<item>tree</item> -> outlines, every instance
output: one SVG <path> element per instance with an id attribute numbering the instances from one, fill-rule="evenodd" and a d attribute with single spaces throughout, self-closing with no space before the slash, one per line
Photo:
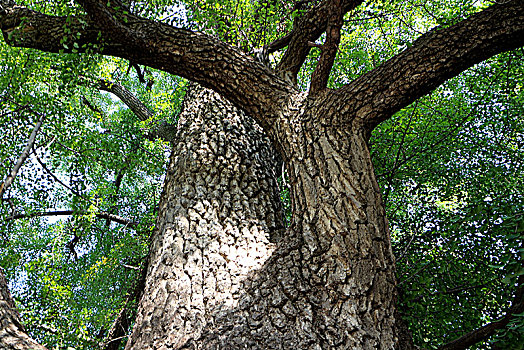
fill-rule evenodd
<path id="1" fill-rule="evenodd" d="M 220 272 L 244 280 L 240 290 L 225 287 L 223 296 L 209 295 L 209 289 L 200 287 L 219 283 L 203 281 L 202 253 L 187 248 L 195 237 L 180 234 L 205 217 L 212 203 L 187 209 L 175 190 L 176 177 L 167 179 L 151 250 L 145 293 L 140 302 L 137 320 L 126 348 L 178 347 L 193 348 L 248 347 L 257 348 L 409 348 L 411 343 L 398 341 L 407 337 L 394 307 L 397 295 L 390 235 L 379 188 L 374 173 L 368 146 L 371 132 L 395 113 L 471 66 L 494 55 L 523 46 L 523 1 L 512 1 L 494 5 L 454 24 L 435 28 L 377 67 L 335 90 L 326 88 L 339 45 L 345 15 L 361 5 L 360 1 L 323 1 L 310 3 L 295 19 L 291 33 L 263 49 L 267 52 L 287 48 L 276 68 L 270 69 L 238 49 L 212 37 L 133 15 L 120 1 L 78 1 L 87 15 L 64 17 L 45 15 L 3 0 L 0 24 L 8 44 L 53 52 L 96 50 L 190 79 L 214 90 L 253 117 L 269 136 L 285 163 L 291 189 L 293 222 L 275 244 L 248 230 L 242 234 L 242 239 L 256 241 L 244 255 L 260 253 L 263 261 L 256 261 L 250 274 L 235 271 L 231 244 L 214 241 L 205 246 Z M 321 51 L 307 94 L 296 87 L 297 76 L 312 47 L 319 46 Z M 522 312 L 522 298 L 520 284 L 510 314 Z M 172 175 L 185 169 L 174 156 L 171 166 Z M 173 300 L 191 300 L 191 310 L 184 310 L 187 306 Z M 324 33 L 324 44 L 313 44 Z M 178 260 L 191 268 L 180 270 Z M 460 348 L 471 344 L 459 339 Z M 174 215 L 182 209 L 187 211 L 187 215 Z"/>

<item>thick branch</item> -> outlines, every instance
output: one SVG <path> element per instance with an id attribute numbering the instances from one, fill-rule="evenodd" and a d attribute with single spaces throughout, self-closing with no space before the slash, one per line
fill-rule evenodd
<path id="1" fill-rule="evenodd" d="M 8 44 L 16 46 L 33 48 L 50 52 L 66 52 L 75 50 L 84 51 L 90 47 L 106 54 L 127 59 L 135 63 L 158 69 L 193 80 L 216 91 L 253 116 L 265 127 L 272 123 L 271 119 L 279 115 L 279 107 L 287 100 L 288 96 L 297 90 L 267 68 L 238 49 L 209 36 L 131 15 L 125 15 L 126 22 L 117 23 L 114 14 L 107 10 L 101 10 L 96 1 L 84 1 L 86 8 L 88 2 L 94 5 L 88 12 L 92 18 L 97 18 L 96 22 L 86 17 L 75 17 L 66 22 L 64 17 L 49 16 L 18 6 L 5 7 L 5 1 L 0 1 L 0 5 L 4 5 L 4 10 L 0 12 L 0 27 Z M 138 50 L 132 49 L 121 30 L 112 31 L 118 25 L 134 35 L 142 49 Z M 98 36 L 100 31 L 102 35 L 102 47 Z M 75 33 L 74 37 L 67 33 Z"/>
<path id="2" fill-rule="evenodd" d="M 76 2 L 80 4 L 85 10 L 93 23 L 97 23 L 103 32 L 110 32 L 111 39 L 120 43 L 127 43 L 128 49 L 135 50 L 147 50 L 147 46 L 146 39 L 142 33 L 123 24 L 129 20 L 128 13 L 124 13 L 125 8 L 120 0 L 77 0 Z"/>
<path id="3" fill-rule="evenodd" d="M 36 138 L 36 136 L 42 124 L 45 117 L 46 116 L 42 115 L 36 124 L 33 130 L 23 151 L 19 157 L 13 169 L 4 182 L 0 184 L 0 199 L 2 199 L 4 194 L 11 185 L 15 178 L 19 170 L 25 161 L 30 155 L 30 151 L 34 145 Z"/>
<path id="4" fill-rule="evenodd" d="M 61 211 L 38 212 L 34 213 L 25 213 L 12 215 L 6 218 L 7 221 L 15 220 L 19 219 L 39 217 L 52 216 L 61 216 L 78 214 L 81 215 L 86 215 L 90 214 L 86 211 L 63 210 Z M 138 227 L 139 223 L 129 219 L 116 215 L 105 212 L 100 212 L 95 214 L 96 217 L 102 219 L 113 221 L 120 224 L 133 228 Z"/>
<path id="5" fill-rule="evenodd" d="M 497 330 L 505 328 L 512 318 L 514 314 L 518 314 L 524 312 L 524 276 L 520 275 L 518 281 L 518 287 L 514 297 L 513 303 L 503 318 L 495 322 L 490 323 L 459 338 L 438 348 L 438 350 L 464 350 L 479 342 L 487 339 L 491 336 L 494 335 Z"/>
<path id="6" fill-rule="evenodd" d="M 0 349 L 7 350 L 47 350 L 45 347 L 37 343 L 37 342 L 27 335 L 22 324 L 13 299 L 8 289 L 7 283 L 1 268 L 0 271 Z"/>
<path id="7" fill-rule="evenodd" d="M 325 41 L 322 47 L 322 53 L 320 57 L 316 68 L 312 75 L 310 89 L 310 94 L 314 95 L 327 87 L 329 76 L 335 60 L 340 41 L 340 33 L 343 23 L 343 19 L 344 13 L 341 6 L 341 0 L 334 0 L 329 3 L 329 15 Z"/>
<path id="8" fill-rule="evenodd" d="M 288 48 L 276 69 L 281 76 L 289 76 L 295 83 L 299 71 L 307 57 L 312 47 L 307 43 L 317 40 L 327 28 L 330 12 L 331 0 L 324 0 L 309 10 L 303 15 L 296 18 L 292 32 L 287 35 L 280 41 L 273 43 L 272 46 L 281 48 L 288 44 Z M 354 9 L 361 4 L 364 0 L 341 0 L 342 10 L 344 14 Z"/>
<path id="9" fill-rule="evenodd" d="M 267 45 L 267 53 L 270 54 L 275 52 L 284 48 L 288 45 L 292 38 L 294 34 L 293 30 L 284 36 L 278 39 Z"/>
<path id="10" fill-rule="evenodd" d="M 360 117 L 371 129 L 398 111 L 434 89 L 442 83 L 474 65 L 497 54 L 520 47 L 524 45 L 524 1 L 520 0 L 503 1 L 448 28 L 435 28 L 415 41 L 411 47 L 338 91 L 335 98 L 339 100 L 348 100 L 359 101 L 355 109 L 347 111 L 349 117 Z"/>

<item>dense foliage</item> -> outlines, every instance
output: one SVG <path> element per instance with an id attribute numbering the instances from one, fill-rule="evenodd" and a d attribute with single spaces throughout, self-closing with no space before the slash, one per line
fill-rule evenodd
<path id="1" fill-rule="evenodd" d="M 398 114 L 390 121 L 377 130 L 373 138 L 376 169 L 385 195 L 397 263 L 399 285 L 402 295 L 402 307 L 419 343 L 434 346 L 445 340 L 450 341 L 466 330 L 476 329 L 487 322 L 501 317 L 512 301 L 513 286 L 524 271 L 522 262 L 523 216 L 523 175 L 524 126 L 520 117 L 523 113 L 521 83 L 518 78 L 522 73 L 522 52 L 503 55 L 470 70 Z M 505 341 L 512 341 L 501 348 L 522 348 L 522 317 L 517 317 L 510 331 L 504 334 Z"/>
<path id="2" fill-rule="evenodd" d="M 148 240 L 154 221 L 169 149 L 167 142 L 146 137 L 148 128 L 159 120 L 175 123 L 186 83 L 181 79 L 123 61 L 92 55 L 56 55 L 8 47 L 0 42 L 0 121 L 3 126 L 0 138 L 0 180 L 7 177 L 19 157 L 35 124 L 43 117 L 44 122 L 31 153 L 0 205 L 0 264 L 5 271 L 29 332 L 37 339 L 59 349 L 97 347 L 123 303 L 147 249 Z M 518 277 L 523 275 L 524 203 L 524 87 L 524 51 L 518 50 L 495 57 L 472 68 L 400 112 L 376 129 L 371 140 L 376 172 L 385 198 L 396 258 L 401 297 L 400 306 L 419 346 L 433 348 L 501 317 L 511 303 Z M 332 87 L 349 82 L 407 47 L 418 36 L 436 25 L 449 25 L 490 4 L 476 1 L 415 1 L 369 4 L 362 12 L 347 15 L 339 55 L 331 76 Z M 210 33 L 251 53 L 291 30 L 291 21 L 311 4 L 300 2 L 301 6 L 269 0 L 205 0 L 182 2 L 161 0 L 136 3 L 133 12 Z M 154 120 L 141 121 L 115 96 L 98 91 L 98 79 L 119 82 L 137 96 L 154 114 Z M 523 349 L 524 315 L 514 317 L 508 328 L 490 340 L 503 348 Z M 43 2 L 24 1 L 34 9 L 66 15 L 78 10 L 68 2 L 58 0 Z M 299 85 L 305 89 L 318 52 L 313 50 L 300 75 Z M 122 225 L 96 216 L 108 212 L 128 219 L 134 225 Z M 72 210 L 72 215 L 40 217 L 36 214 Z M 271 64 L 281 55 L 278 51 L 268 58 Z M 284 203 L 290 196 L 282 185 Z M 483 343 L 476 348 L 487 349 L 491 345 Z"/>

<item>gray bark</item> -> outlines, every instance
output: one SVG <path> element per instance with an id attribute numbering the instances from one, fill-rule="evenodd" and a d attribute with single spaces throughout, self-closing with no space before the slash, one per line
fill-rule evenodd
<path id="1" fill-rule="evenodd" d="M 276 242 L 283 229 L 283 217 L 275 179 L 276 156 L 267 138 L 252 120 L 214 93 L 194 85 L 188 91 L 180 117 L 177 136 L 178 142 L 174 145 L 160 206 L 157 226 L 153 235 L 146 286 L 139 308 L 136 323 L 126 349 L 180 348 L 200 337 L 203 331 L 217 322 L 216 317 L 237 306 L 242 299 L 245 282 L 261 268 L 274 251 Z"/>
<path id="2" fill-rule="evenodd" d="M 290 178 L 294 216 L 291 228 L 277 239 L 271 239 L 271 232 L 282 232 L 276 198 L 271 168 L 259 150 L 266 150 L 261 138 L 240 123 L 245 117 L 236 119 L 231 106 L 224 111 L 223 102 L 207 90 L 200 100 L 206 100 L 204 109 L 215 112 L 206 114 L 193 106 L 185 106 L 179 132 L 186 142 L 175 146 L 164 191 L 157 229 L 154 234 L 146 288 L 134 330 L 125 349 L 392 349 L 399 346 L 394 312 L 395 292 L 394 262 L 380 192 L 374 176 L 364 131 L 356 122 L 350 132 L 305 122 L 324 118 L 324 110 L 303 95 L 295 100 L 289 112 L 293 116 L 285 123 L 279 124 L 271 136 L 284 146 Z M 308 113 L 314 113 L 316 118 L 308 118 Z M 354 169 L 347 173 L 341 169 Z"/>

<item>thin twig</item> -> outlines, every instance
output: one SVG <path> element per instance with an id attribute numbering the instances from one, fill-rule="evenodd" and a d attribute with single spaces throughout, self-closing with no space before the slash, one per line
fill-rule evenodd
<path id="1" fill-rule="evenodd" d="M 91 214 L 87 211 L 61 210 L 59 211 L 38 212 L 34 213 L 25 213 L 12 215 L 6 218 L 6 221 L 10 221 L 15 220 L 29 218 L 51 216 L 56 216 L 81 215 L 86 215 Z M 113 221 L 129 227 L 136 228 L 139 224 L 139 223 L 129 219 L 113 214 L 105 212 L 100 212 L 93 215 L 99 218 Z"/>

